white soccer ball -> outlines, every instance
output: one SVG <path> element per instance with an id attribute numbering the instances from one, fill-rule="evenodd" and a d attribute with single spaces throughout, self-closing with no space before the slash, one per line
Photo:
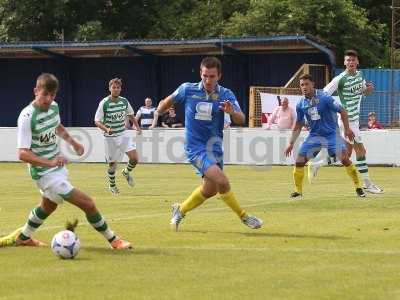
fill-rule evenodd
<path id="1" fill-rule="evenodd" d="M 80 241 L 77 235 L 73 232 L 68 230 L 63 230 L 65 231 L 58 232 L 53 238 L 51 243 L 51 247 L 54 254 L 63 259 L 71 259 L 75 257 L 78 253 L 80 249 Z"/>

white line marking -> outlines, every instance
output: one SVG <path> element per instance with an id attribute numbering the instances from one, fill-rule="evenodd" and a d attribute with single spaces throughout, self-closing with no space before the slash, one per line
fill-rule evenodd
<path id="1" fill-rule="evenodd" d="M 110 224 L 115 222 L 136 219 L 147 218 L 151 218 L 171 215 L 170 211 L 162 213 L 147 214 L 141 215 L 136 215 L 120 217 L 105 216 L 106 221 Z M 64 225 L 56 225 L 52 226 L 47 226 L 41 227 L 36 231 L 44 231 L 52 229 L 62 228 L 66 228 L 65 227 Z M 225 206 L 223 207 L 212 208 L 206 209 L 204 209 L 200 212 L 204 213 L 216 211 L 220 211 L 230 209 Z M 265 205 L 265 203 L 254 203 L 256 204 L 252 204 L 241 206 L 244 208 L 253 207 L 258 206 Z M 7 231 L 3 229 L 0 233 L 0 236 L 5 235 L 14 230 L 16 229 L 14 228 Z M 82 222 L 77 225 L 80 226 L 85 226 L 90 224 L 87 222 Z"/>
<path id="2" fill-rule="evenodd" d="M 377 250 L 355 249 L 335 249 L 313 248 L 284 248 L 250 247 L 208 247 L 199 245 L 198 247 L 186 246 L 178 246 L 174 247 L 168 246 L 157 247 L 153 246 L 142 245 L 134 247 L 137 249 L 159 250 L 179 250 L 202 251 L 234 251 L 277 252 L 298 253 L 307 252 L 328 253 L 365 254 L 388 255 L 400 255 L 400 251 L 390 250 Z M 135 215 L 123 217 L 110 217 L 106 219 L 114 222 L 144 218 L 150 218 L 170 215 L 169 211 L 164 213 L 159 213 L 139 215 Z M 65 226 L 57 225 L 53 226 L 48 226 L 38 229 L 38 231 L 45 231 L 55 229 L 65 228 Z M 226 207 L 218 207 L 216 208 L 211 208 L 202 210 L 202 213 L 225 210 L 228 208 Z M 244 208 L 260 206 L 267 203 L 255 203 L 243 206 L 242 207 Z M 85 223 L 81 223 L 77 226 L 86 226 L 90 224 L 86 222 Z"/>

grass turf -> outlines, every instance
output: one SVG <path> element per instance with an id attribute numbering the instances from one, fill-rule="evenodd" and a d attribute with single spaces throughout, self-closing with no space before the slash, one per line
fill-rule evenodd
<path id="1" fill-rule="evenodd" d="M 81 250 L 76 259 L 67 261 L 56 258 L 49 248 L 0 248 L 0 299 L 109 299 L 400 299 L 400 217 L 400 170 L 395 168 L 369 168 L 373 179 L 385 189 L 385 194 L 362 199 L 357 198 L 351 183 L 343 168 L 331 167 L 322 169 L 314 185 L 305 184 L 303 201 L 290 201 L 288 196 L 292 190 L 291 167 L 256 168 L 247 166 L 226 166 L 226 171 L 238 200 L 247 211 L 264 219 L 264 228 L 257 230 L 248 229 L 217 197 L 208 200 L 204 205 L 189 213 L 184 220 L 178 233 L 170 231 L 169 224 L 171 204 L 185 199 L 200 182 L 189 165 L 139 165 L 135 171 L 136 188 L 129 188 L 120 173 L 116 179 L 122 193 L 115 198 L 106 189 L 106 164 L 76 164 L 69 166 L 71 183 L 92 196 L 113 230 L 134 244 L 134 251 L 112 251 L 102 237 L 87 224 L 83 213 L 69 204 L 61 205 L 37 232 L 35 237 L 49 243 L 53 235 L 62 229 L 66 219 L 78 218 L 80 222 L 77 232 L 81 240 Z M 39 193 L 27 174 L 25 165 L 18 163 L 1 163 L 0 234 L 5 234 L 24 223 L 29 212 L 39 201 Z"/>

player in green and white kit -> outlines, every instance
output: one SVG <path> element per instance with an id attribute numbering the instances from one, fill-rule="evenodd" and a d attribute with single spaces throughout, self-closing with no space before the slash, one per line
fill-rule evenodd
<path id="1" fill-rule="evenodd" d="M 48 216 L 56 210 L 57 206 L 65 200 L 83 210 L 89 223 L 108 240 L 113 249 L 124 249 L 131 248 L 131 244 L 117 237 L 107 224 L 105 220 L 96 207 L 93 199 L 70 184 L 66 167 L 67 160 L 60 153 L 57 136 L 62 138 L 71 145 L 78 155 L 83 155 L 84 147 L 73 138 L 69 134 L 60 121 L 59 109 L 58 104 L 54 101 L 59 85 L 57 78 L 52 74 L 44 73 L 37 78 L 36 85 L 34 89 L 35 100 L 22 110 L 18 119 L 18 149 L 19 159 L 29 164 L 30 175 L 37 185 L 42 195 L 41 204 L 32 210 L 24 227 L 18 229 L 9 235 L 0 239 L 0 246 L 44 246 L 45 244 L 30 237 L 39 228 Z"/>
<path id="2" fill-rule="evenodd" d="M 122 174 L 125 178 L 130 186 L 134 187 L 134 180 L 130 173 L 138 162 L 138 155 L 136 150 L 136 146 L 126 130 L 125 125 L 126 117 L 130 120 L 138 132 L 138 134 L 142 134 L 139 124 L 134 116 L 134 112 L 130 104 L 126 98 L 120 96 L 122 84 L 121 78 L 114 78 L 109 81 L 109 87 L 110 95 L 100 101 L 98 108 L 95 115 L 95 125 L 104 132 L 105 152 L 106 161 L 110 164 L 107 173 L 109 184 L 109 189 L 114 196 L 120 192 L 115 183 L 115 174 L 117 167 L 117 162 L 125 152 L 129 159 L 126 167 L 122 170 Z"/>
<path id="3" fill-rule="evenodd" d="M 357 70 L 358 64 L 359 64 L 357 51 L 352 50 L 346 50 L 344 58 L 344 65 L 346 66 L 346 70 L 334 78 L 323 90 L 331 96 L 336 91 L 343 107 L 347 110 L 348 114 L 350 127 L 355 136 L 354 140 L 352 141 L 347 140 L 348 143 L 349 155 L 354 148 L 356 155 L 356 167 L 364 182 L 364 189 L 371 193 L 378 194 L 384 191 L 373 183 L 369 176 L 368 166 L 366 162 L 366 151 L 362 141 L 359 126 L 360 105 L 363 96 L 372 94 L 374 90 L 374 85 L 370 82 L 366 82 L 361 71 Z M 322 166 L 325 160 L 309 163 L 309 177 L 310 181 L 316 176 L 318 168 Z"/>

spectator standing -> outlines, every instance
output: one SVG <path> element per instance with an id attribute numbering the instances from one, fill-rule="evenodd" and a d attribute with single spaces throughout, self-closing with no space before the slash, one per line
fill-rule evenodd
<path id="1" fill-rule="evenodd" d="M 152 106 L 152 99 L 150 98 L 146 98 L 145 101 L 145 105 L 139 108 L 139 109 L 136 114 L 136 119 L 142 129 L 149 129 L 153 128 L 152 123 L 153 123 L 154 115 L 156 108 Z"/>
<path id="2" fill-rule="evenodd" d="M 289 106 L 289 102 L 288 98 L 284 97 L 282 101 L 280 106 L 277 106 L 268 121 L 267 129 L 271 129 L 273 124 L 277 124 L 277 128 L 280 129 L 292 129 L 295 123 L 296 119 L 296 115 L 294 109 Z"/>

